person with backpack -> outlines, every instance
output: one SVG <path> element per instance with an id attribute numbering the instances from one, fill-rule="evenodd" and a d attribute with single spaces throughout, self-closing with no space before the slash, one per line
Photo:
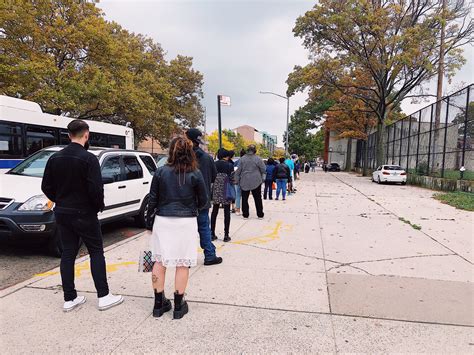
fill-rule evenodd
<path id="1" fill-rule="evenodd" d="M 223 205 L 224 211 L 224 242 L 228 242 L 231 240 L 229 233 L 231 217 L 230 207 L 233 200 L 229 198 L 227 190 L 228 188 L 234 189 L 232 178 L 234 170 L 233 165 L 229 161 L 230 155 L 228 151 L 222 148 L 220 148 L 217 153 L 218 161 L 215 162 L 217 173 L 216 178 L 212 187 L 212 196 L 211 200 L 213 205 L 211 217 L 211 231 L 212 233 L 211 240 L 217 240 L 218 238 L 215 232 L 217 216 L 218 216 L 220 205 Z"/>
<path id="2" fill-rule="evenodd" d="M 290 179 L 290 168 L 286 164 L 284 158 L 280 158 L 279 161 L 280 162 L 275 168 L 273 172 L 273 180 L 276 181 L 277 186 L 276 195 L 276 200 L 279 200 L 280 192 L 282 195 L 282 200 L 286 200 L 287 184 Z"/>
<path id="3" fill-rule="evenodd" d="M 269 200 L 272 200 L 273 184 L 273 173 L 275 169 L 275 163 L 274 159 L 270 157 L 267 161 L 266 170 L 266 176 L 265 181 L 264 194 L 263 199 L 266 200 L 268 195 Z"/>

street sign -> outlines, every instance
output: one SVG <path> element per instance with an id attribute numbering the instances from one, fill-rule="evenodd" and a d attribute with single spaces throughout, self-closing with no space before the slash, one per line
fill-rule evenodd
<path id="1" fill-rule="evenodd" d="M 220 97 L 220 101 L 221 105 L 226 106 L 231 106 L 231 98 L 229 96 L 219 95 Z"/>

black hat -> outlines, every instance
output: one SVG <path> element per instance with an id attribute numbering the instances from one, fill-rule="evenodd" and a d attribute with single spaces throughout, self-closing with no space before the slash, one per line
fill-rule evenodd
<path id="1" fill-rule="evenodd" d="M 196 142 L 200 144 L 204 144 L 204 142 L 202 140 L 202 133 L 199 129 L 193 128 L 190 129 L 186 131 L 186 135 L 191 141 Z"/>

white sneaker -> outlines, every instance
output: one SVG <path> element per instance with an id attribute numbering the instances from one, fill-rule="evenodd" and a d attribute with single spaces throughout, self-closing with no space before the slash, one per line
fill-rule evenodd
<path id="1" fill-rule="evenodd" d="M 124 300 L 123 296 L 119 295 L 114 295 L 110 293 L 106 296 L 98 298 L 98 309 L 101 311 L 109 309 L 122 303 Z"/>
<path id="2" fill-rule="evenodd" d="M 69 312 L 73 310 L 86 302 L 86 297 L 84 296 L 77 296 L 74 300 L 70 301 L 66 301 L 63 306 L 63 311 L 65 312 Z"/>

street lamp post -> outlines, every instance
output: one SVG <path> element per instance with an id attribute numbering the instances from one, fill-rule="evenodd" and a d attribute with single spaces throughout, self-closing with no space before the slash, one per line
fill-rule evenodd
<path id="1" fill-rule="evenodd" d="M 288 138 L 289 140 L 289 96 L 284 96 L 276 93 L 264 91 L 261 91 L 258 93 L 263 94 L 270 94 L 285 99 L 287 102 L 287 112 L 286 129 L 285 156 L 288 156 L 288 151 L 289 143 Z"/>

